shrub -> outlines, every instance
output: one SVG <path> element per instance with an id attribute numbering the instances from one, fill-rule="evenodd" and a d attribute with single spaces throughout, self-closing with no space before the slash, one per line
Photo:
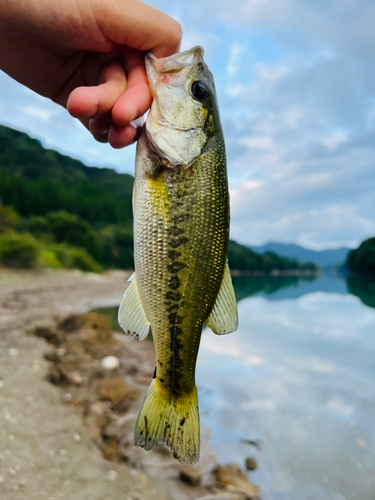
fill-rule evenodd
<path id="1" fill-rule="evenodd" d="M 14 230 L 18 220 L 18 216 L 15 210 L 11 207 L 3 206 L 0 202 L 0 233 Z"/>
<path id="2" fill-rule="evenodd" d="M 50 250 L 46 250 L 41 253 L 39 260 L 39 264 L 44 267 L 55 268 L 63 268 L 62 264 L 57 257 L 55 252 Z"/>
<path id="3" fill-rule="evenodd" d="M 98 245 L 97 238 L 89 223 L 82 219 L 76 215 L 61 211 L 62 212 L 49 213 L 45 218 L 47 222 L 49 231 L 58 243 L 66 243 L 70 245 L 84 248 L 92 255 L 96 257 L 98 252 L 97 247 Z"/>
<path id="4" fill-rule="evenodd" d="M 98 273 L 104 272 L 103 271 L 102 267 L 88 254 L 86 250 L 82 248 L 73 247 L 63 244 L 58 245 L 54 245 L 50 248 L 54 253 L 57 259 L 63 267 L 68 268 L 79 269 L 83 271 Z"/>
<path id="5" fill-rule="evenodd" d="M 40 249 L 37 240 L 28 234 L 6 233 L 0 235 L 0 262 L 5 266 L 20 268 L 32 268 L 37 265 Z"/>

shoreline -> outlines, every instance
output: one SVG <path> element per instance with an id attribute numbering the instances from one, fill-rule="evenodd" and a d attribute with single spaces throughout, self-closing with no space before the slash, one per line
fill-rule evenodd
<path id="1" fill-rule="evenodd" d="M 317 271 L 301 270 L 273 270 L 269 272 L 261 271 L 255 271 L 231 270 L 231 276 L 236 277 L 316 277 L 321 274 L 321 270 L 317 268 Z"/>
<path id="2" fill-rule="evenodd" d="M 215 477 L 211 471 L 217 463 L 207 430 L 202 429 L 201 439 L 202 443 L 201 460 L 197 466 L 187 468 L 185 482 L 193 481 L 192 476 L 199 474 L 200 478 L 194 487 L 179 479 L 185 466 L 174 460 L 164 448 L 149 453 L 132 445 L 133 424 L 152 376 L 154 364 L 153 346 L 110 331 L 104 317 L 96 323 L 102 322 L 99 334 L 91 323 L 83 323 L 68 333 L 62 326 L 67 319 L 101 306 L 120 302 L 131 273 L 124 271 L 111 271 L 103 275 L 95 275 L 78 271 L 17 271 L 0 269 L 0 390 L 6 422 L 0 429 L 0 489 L 8 500 L 36 500 L 40 498 L 83 500 L 126 500 L 130 498 L 137 500 L 191 500 L 201 498 L 219 499 L 224 491 L 227 499 L 239 500 L 258 497 L 248 493 L 258 491 L 241 470 L 233 471 L 226 485 L 219 483 L 220 470 L 225 477 L 226 467 L 219 467 Z M 104 373 L 99 360 L 105 355 L 117 355 L 121 366 L 115 371 Z M 97 333 L 109 342 L 97 341 Z M 123 402 L 116 399 L 123 390 Z"/>

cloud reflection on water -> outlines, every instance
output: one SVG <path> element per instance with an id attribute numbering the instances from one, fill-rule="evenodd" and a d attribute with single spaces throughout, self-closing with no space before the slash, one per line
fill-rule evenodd
<path id="1" fill-rule="evenodd" d="M 212 429 L 214 443 L 221 460 L 243 462 L 245 456 L 255 454 L 261 466 L 252 478 L 261 484 L 264 498 L 274 500 L 333 499 L 337 498 L 363 500 L 375 497 L 374 463 L 375 437 L 373 422 L 375 411 L 375 310 L 365 307 L 355 296 L 315 291 L 297 298 L 271 301 L 259 296 L 245 299 L 239 303 L 240 326 L 238 331 L 230 335 L 219 337 L 206 330 L 203 334 L 197 371 L 197 384 L 212 388 L 210 393 L 202 396 L 202 405 L 210 410 L 202 421 Z M 263 439 L 263 450 L 259 452 L 240 443 L 241 438 Z M 359 448 L 358 442 L 366 445 Z"/>

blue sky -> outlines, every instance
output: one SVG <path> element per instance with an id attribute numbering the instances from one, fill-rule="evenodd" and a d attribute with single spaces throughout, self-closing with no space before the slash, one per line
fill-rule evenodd
<path id="1" fill-rule="evenodd" d="M 315 249 L 355 246 L 365 238 L 375 235 L 375 75 L 374 61 L 375 45 L 375 3 L 370 0 L 239 0 L 174 1 L 156 0 L 149 3 L 175 17 L 183 26 L 183 50 L 199 44 L 204 47 L 206 60 L 215 77 L 227 147 L 229 180 L 231 193 L 231 236 L 242 244 L 260 244 L 270 241 L 293 242 Z M 0 122 L 27 132 L 41 140 L 43 144 L 80 159 L 89 165 L 114 167 L 119 171 L 134 173 L 134 146 L 120 152 L 95 142 L 81 124 L 69 116 L 64 109 L 36 95 L 0 73 Z"/>

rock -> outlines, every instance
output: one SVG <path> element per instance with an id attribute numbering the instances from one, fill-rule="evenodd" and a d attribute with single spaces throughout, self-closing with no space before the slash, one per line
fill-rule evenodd
<path id="1" fill-rule="evenodd" d="M 55 368 L 57 367 L 53 366 L 51 367 L 50 367 L 47 374 L 47 378 L 51 383 L 55 385 L 60 385 L 67 381 L 62 377 L 60 372 Z"/>
<path id="2" fill-rule="evenodd" d="M 100 382 L 98 390 L 98 394 L 101 399 L 108 399 L 115 405 L 116 405 L 125 400 L 129 393 L 129 391 L 126 382 L 120 377 L 115 377 L 111 376 L 103 379 Z"/>
<path id="3" fill-rule="evenodd" d="M 96 313 L 89 313 L 84 315 L 73 315 L 66 318 L 58 324 L 58 329 L 68 334 L 78 332 L 82 332 L 82 339 L 90 341 L 94 340 L 98 342 L 109 342 L 113 337 L 108 318 Z"/>
<path id="4" fill-rule="evenodd" d="M 180 480 L 190 485 L 191 486 L 200 486 L 202 479 L 202 477 L 200 471 L 193 467 L 187 466 L 180 469 L 179 476 Z"/>
<path id="5" fill-rule="evenodd" d="M 78 443 L 81 441 L 81 438 L 79 434 L 78 433 L 74 433 L 73 436 L 73 440 Z"/>
<path id="6" fill-rule="evenodd" d="M 78 386 L 82 385 L 83 381 L 83 379 L 79 372 L 74 371 L 74 372 L 67 373 L 66 376 L 67 379 L 70 384 Z"/>
<path id="7" fill-rule="evenodd" d="M 249 481 L 246 475 L 237 464 L 230 464 L 225 466 L 217 466 L 213 472 L 218 487 L 224 488 L 228 491 L 235 493 L 244 493 L 246 497 L 252 500 L 258 499 L 260 491 L 258 486 L 255 485 Z"/>
<path id="8" fill-rule="evenodd" d="M 65 318 L 58 324 L 58 328 L 63 331 L 67 333 L 70 333 L 79 329 L 83 327 L 85 323 L 85 316 L 81 315 L 73 315 L 66 318 Z"/>
<path id="9" fill-rule="evenodd" d="M 48 361 L 55 363 L 56 363 L 59 361 L 59 357 L 57 351 L 55 350 L 53 351 L 51 351 L 44 354 L 44 358 Z"/>
<path id="10" fill-rule="evenodd" d="M 118 472 L 114 470 L 110 470 L 106 475 L 106 479 L 111 480 L 109 481 L 114 481 L 116 480 L 118 476 Z"/>
<path id="11" fill-rule="evenodd" d="M 43 327 L 39 327 L 34 330 L 34 334 L 38 337 L 43 338 L 49 343 L 54 345 L 57 347 L 61 345 L 62 341 L 59 335 L 55 332 L 48 328 Z"/>
<path id="12" fill-rule="evenodd" d="M 171 453 L 165 444 L 158 444 L 153 447 L 154 451 L 160 455 L 171 457 Z"/>
<path id="13" fill-rule="evenodd" d="M 83 357 L 85 353 L 84 349 L 80 342 L 76 339 L 71 337 L 65 337 L 64 342 L 65 340 L 66 354 L 70 356 L 74 356 Z"/>
<path id="14" fill-rule="evenodd" d="M 253 471 L 257 469 L 257 462 L 255 458 L 253 457 L 247 457 L 245 461 L 245 465 L 247 470 L 249 471 Z"/>
<path id="15" fill-rule="evenodd" d="M 96 442 L 102 442 L 102 428 L 106 422 L 106 418 L 105 414 L 108 410 L 107 403 L 103 402 L 96 402 L 88 407 L 84 415 L 84 419 L 85 425 L 91 438 Z"/>
<path id="16" fill-rule="evenodd" d="M 116 440 L 112 440 L 103 447 L 102 452 L 105 459 L 109 461 L 114 461 L 118 459 L 119 458 L 119 454 L 117 448 L 117 442 Z"/>
<path id="17" fill-rule="evenodd" d="M 113 356 L 107 356 L 103 358 L 101 362 L 101 366 L 103 369 L 112 370 L 119 368 L 120 364 L 120 363 L 117 357 Z"/>

